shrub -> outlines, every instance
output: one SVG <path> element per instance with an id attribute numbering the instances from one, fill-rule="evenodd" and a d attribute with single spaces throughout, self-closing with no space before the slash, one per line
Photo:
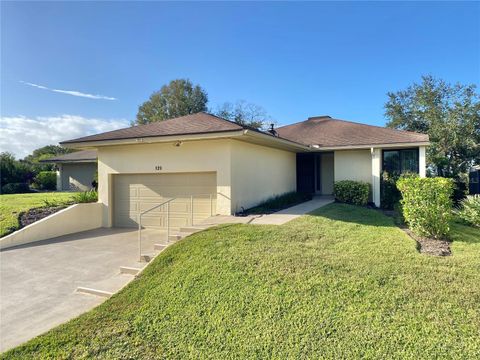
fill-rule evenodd
<path id="1" fill-rule="evenodd" d="M 56 188 L 56 173 L 53 171 L 40 171 L 35 177 L 33 183 L 33 187 L 40 190 L 55 190 Z"/>
<path id="2" fill-rule="evenodd" d="M 250 209 L 246 210 L 245 213 L 250 214 L 260 214 L 269 213 L 281 210 L 308 200 L 312 200 L 312 196 L 310 194 L 299 192 L 291 192 L 275 196 L 263 202 L 259 205 Z"/>
<path id="3" fill-rule="evenodd" d="M 370 186 L 368 183 L 364 182 L 349 180 L 344 180 L 342 181 L 338 181 L 334 183 L 334 195 L 337 200 L 343 202 L 351 204 L 364 206 L 368 203 L 368 199 L 370 190 Z"/>
<path id="4" fill-rule="evenodd" d="M 390 174 L 386 171 L 382 173 L 381 182 L 381 208 L 389 210 L 393 210 L 399 202 L 401 198 L 401 194 L 396 185 L 396 182 L 399 178 L 399 176 L 394 174 Z"/>
<path id="5" fill-rule="evenodd" d="M 473 226 L 480 227 L 480 195 L 475 195 L 467 196 L 461 203 L 461 208 L 457 211 L 457 215 L 464 221 L 469 224 Z"/>
<path id="6" fill-rule="evenodd" d="M 23 193 L 27 193 L 31 192 L 28 184 L 26 183 L 9 183 L 2 186 L 1 190 L 2 194 L 8 194 Z"/>
<path id="7" fill-rule="evenodd" d="M 75 203 L 86 203 L 97 202 L 98 200 L 98 192 L 93 189 L 91 190 L 77 193 L 73 195 L 73 199 Z"/>
<path id="8" fill-rule="evenodd" d="M 442 238 L 449 232 L 449 224 L 452 214 L 452 204 L 453 180 L 439 177 L 435 178 L 420 178 L 417 176 L 403 176 L 397 182 L 397 186 L 401 193 L 402 197 L 401 201 L 404 218 L 410 229 L 415 233 L 419 235 L 435 238 Z"/>

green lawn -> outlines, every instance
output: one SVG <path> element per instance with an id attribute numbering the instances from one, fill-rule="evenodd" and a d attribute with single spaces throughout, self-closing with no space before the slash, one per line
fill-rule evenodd
<path id="1" fill-rule="evenodd" d="M 197 233 L 174 245 L 158 256 L 142 275 L 119 293 L 95 309 L 3 355 L 4 359 L 47 358 L 151 359 L 156 358 L 178 359 L 286 358 L 338 358 L 415 359 L 450 358 L 471 359 L 480 358 L 480 231 L 455 224 L 454 231 L 453 256 L 441 258 L 418 254 L 414 241 L 393 225 L 392 220 L 373 210 L 332 203 L 311 215 L 302 217 L 282 226 L 228 225 Z"/>
<path id="2" fill-rule="evenodd" d="M 42 207 L 46 205 L 44 200 L 47 200 L 51 205 L 56 204 L 60 204 L 65 202 L 71 200 L 73 193 L 71 192 L 51 192 L 47 193 L 36 193 L 0 195 L 0 237 L 5 235 L 19 228 L 18 217 L 20 213 L 28 210 L 32 208 Z"/>

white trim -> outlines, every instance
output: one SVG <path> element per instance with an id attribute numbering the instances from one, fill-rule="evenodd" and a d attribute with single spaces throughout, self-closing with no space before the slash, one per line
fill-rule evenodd
<path id="1" fill-rule="evenodd" d="M 378 148 L 373 148 L 372 146 L 371 150 L 372 162 L 372 193 L 373 201 L 378 208 L 381 204 L 381 191 L 380 187 L 381 167 L 382 149 Z"/>
<path id="2" fill-rule="evenodd" d="M 413 147 L 426 146 L 430 145 L 430 142 L 412 142 L 408 143 L 396 143 L 380 144 L 358 145 L 338 146 L 324 147 L 318 146 L 320 147 L 310 150 L 313 151 L 318 151 L 341 150 L 350 150 L 361 149 L 384 148 L 394 148 Z"/>
<path id="3" fill-rule="evenodd" d="M 424 146 L 420 146 L 419 149 L 419 176 L 423 178 L 426 177 L 426 147 Z"/>

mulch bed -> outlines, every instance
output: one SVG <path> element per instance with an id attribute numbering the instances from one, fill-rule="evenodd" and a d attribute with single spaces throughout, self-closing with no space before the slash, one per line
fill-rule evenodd
<path id="1" fill-rule="evenodd" d="M 61 206 L 46 207 L 30 209 L 26 212 L 22 212 L 19 216 L 20 229 L 37 221 L 42 219 L 63 209 L 67 207 L 65 204 Z"/>
<path id="2" fill-rule="evenodd" d="M 433 239 L 425 237 L 420 236 L 415 234 L 403 223 L 399 222 L 398 217 L 395 211 L 387 210 L 380 210 L 384 215 L 395 218 L 395 224 L 408 235 L 417 242 L 417 248 L 420 253 L 428 255 L 437 256 L 450 256 L 451 254 L 450 241 L 441 239 Z"/>

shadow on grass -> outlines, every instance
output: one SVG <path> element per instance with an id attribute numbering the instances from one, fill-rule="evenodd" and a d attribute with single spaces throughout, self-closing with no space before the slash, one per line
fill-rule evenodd
<path id="1" fill-rule="evenodd" d="M 472 244 L 480 244 L 480 228 L 477 228 L 456 222 L 452 222 L 450 225 L 449 239 L 454 242 L 462 242 Z"/>
<path id="2" fill-rule="evenodd" d="M 388 217 L 377 210 L 371 209 L 364 207 L 358 206 L 335 202 L 335 203 L 330 204 L 309 213 L 310 216 L 320 216 L 331 220 L 358 224 L 362 225 L 382 227 L 396 227 L 393 218 Z"/>

